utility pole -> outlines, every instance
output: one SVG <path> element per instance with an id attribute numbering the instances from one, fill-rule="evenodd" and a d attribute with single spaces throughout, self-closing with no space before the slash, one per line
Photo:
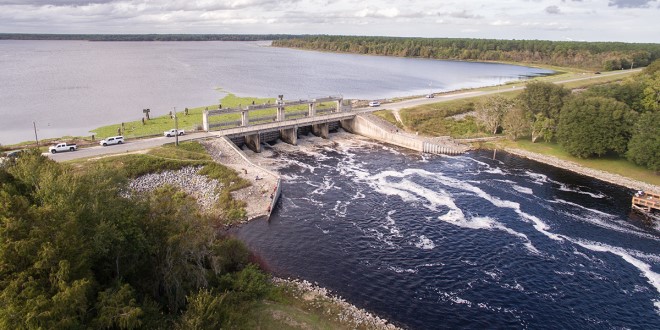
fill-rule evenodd
<path id="1" fill-rule="evenodd" d="M 35 132 L 35 138 L 36 142 L 38 148 L 39 146 L 39 141 L 38 139 L 36 127 L 36 124 L 33 120 L 34 134 Z"/>
<path id="2" fill-rule="evenodd" d="M 179 140 L 178 135 L 179 137 L 178 126 L 178 119 L 176 111 L 176 107 L 174 107 L 174 111 L 175 129 L 175 146 L 179 147 Z"/>

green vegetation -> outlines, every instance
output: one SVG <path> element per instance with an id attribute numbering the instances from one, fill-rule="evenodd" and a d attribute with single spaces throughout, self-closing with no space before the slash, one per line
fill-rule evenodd
<path id="1" fill-rule="evenodd" d="M 610 155 L 608 155 L 598 158 L 579 158 L 571 155 L 566 151 L 556 142 L 538 142 L 534 143 L 527 139 L 520 139 L 515 141 L 507 140 L 500 140 L 496 142 L 492 142 L 485 146 L 501 149 L 506 147 L 525 150 L 532 152 L 551 156 L 576 163 L 582 166 L 620 175 L 626 177 L 640 181 L 660 186 L 660 176 L 645 167 L 637 165 L 624 158 Z"/>
<path id="2" fill-rule="evenodd" d="M 218 109 L 221 104 L 223 109 L 243 107 L 253 104 L 272 104 L 274 107 L 261 110 L 250 111 L 251 123 L 259 122 L 257 118 L 262 117 L 274 116 L 276 112 L 275 98 L 269 98 L 239 97 L 233 94 L 228 94 L 217 104 L 208 106 L 189 108 L 186 115 L 185 109 L 177 109 L 178 125 L 179 129 L 190 131 L 202 129 L 202 114 L 205 109 L 212 110 Z M 162 135 L 163 131 L 174 128 L 175 124 L 173 117 L 169 114 L 161 116 L 152 117 L 148 120 L 140 120 L 105 126 L 92 130 L 99 139 L 116 135 L 123 135 L 128 138 L 158 135 Z M 240 113 L 230 113 L 211 117 L 210 123 L 233 121 L 240 120 Z M 309 109 L 307 105 L 302 105 L 292 106 L 284 108 L 286 113 L 296 112 Z M 330 106 L 335 106 L 328 103 L 321 103 L 316 106 L 322 108 Z"/>
<path id="3" fill-rule="evenodd" d="M 256 259 L 239 240 L 218 235 L 216 218 L 201 211 L 196 200 L 170 185 L 149 192 L 125 197 L 127 178 L 142 173 L 207 162 L 209 158 L 200 143 L 182 143 L 179 148 L 163 147 L 144 155 L 131 155 L 61 164 L 44 157 L 35 149 L 21 154 L 15 161 L 3 163 L 0 170 L 0 329 L 32 328 L 179 329 L 287 329 L 301 328 L 324 329 L 352 329 L 357 327 L 339 318 L 342 306 L 320 295 L 307 300 L 304 292 L 290 285 L 274 285 L 269 276 L 251 262 Z M 207 166 L 201 172 L 236 188 L 241 180 L 221 165 Z"/>
<path id="4" fill-rule="evenodd" d="M 157 173 L 168 170 L 177 170 L 187 166 L 198 166 L 202 168 L 197 172 L 211 179 L 216 179 L 222 184 L 219 193 L 220 197 L 215 209 L 210 212 L 215 216 L 217 224 L 234 224 L 246 218 L 245 203 L 232 198 L 231 192 L 250 186 L 250 182 L 242 178 L 234 171 L 213 161 L 199 142 L 185 142 L 176 147 L 172 144 L 150 150 L 144 154 L 131 154 L 106 157 L 92 161 L 78 161 L 73 164 L 75 169 L 82 173 L 97 169 L 125 178 L 134 178 L 149 173 Z"/>
<path id="5" fill-rule="evenodd" d="M 149 193 L 138 194 L 130 198 L 121 197 L 127 179 L 119 172 L 100 165 L 75 170 L 69 165 L 55 163 L 35 151 L 18 157 L 16 162 L 0 168 L 0 296 L 0 329 L 29 328 L 185 328 L 191 323 L 203 328 L 238 327 L 245 322 L 244 311 L 275 292 L 266 275 L 253 266 L 249 266 L 249 255 L 240 242 L 216 235 L 215 220 L 201 212 L 195 200 L 169 185 Z"/>
<path id="6" fill-rule="evenodd" d="M 137 120 L 123 123 L 124 128 L 122 132 L 125 137 L 137 137 L 155 135 L 162 135 L 163 131 L 174 128 L 174 120 L 169 114 L 161 116 L 153 117 L 149 120 L 145 120 L 143 125 L 142 120 Z M 210 110 L 218 109 L 218 103 L 216 105 L 192 108 L 188 108 L 188 115 L 185 115 L 185 109 L 177 109 L 179 128 L 185 130 L 194 130 L 201 129 L 202 121 L 202 113 L 207 108 Z M 240 97 L 233 94 L 228 94 L 219 101 L 223 108 L 231 108 L 248 105 L 253 103 L 260 104 L 269 102 L 274 103 L 275 98 L 262 98 Z M 121 124 L 115 124 L 102 127 L 92 130 L 98 138 L 104 138 L 110 136 L 118 135 L 118 129 L 121 129 Z M 232 114 L 234 115 L 217 116 L 218 120 L 236 120 L 240 119 L 240 114 Z M 141 115 L 141 113 L 136 113 L 136 115 Z"/>
<path id="7" fill-rule="evenodd" d="M 352 36 L 304 36 L 275 40 L 273 46 L 351 53 L 441 59 L 509 62 L 551 65 L 566 67 L 589 68 L 597 70 L 610 70 L 629 69 L 633 67 L 643 67 L 660 57 L 660 44 L 649 44 L 614 42 L 576 42 L 533 40 L 506 40 L 484 39 L 372 37 Z"/>
<path id="8" fill-rule="evenodd" d="M 565 87 L 541 80 L 529 82 L 526 89 L 502 93 L 504 99 L 484 96 L 425 105 L 399 111 L 403 127 L 410 131 L 417 131 L 429 136 L 448 135 L 457 138 L 495 136 L 501 133 L 513 140 L 529 137 L 532 142 L 544 141 L 548 143 L 558 142 L 548 152 L 560 148 L 568 159 L 599 157 L 595 159 L 583 159 L 577 162 L 590 167 L 637 178 L 646 182 L 657 182 L 655 172 L 660 171 L 660 116 L 660 60 L 653 63 L 639 73 L 617 82 L 611 82 L 615 76 L 606 77 L 610 82 L 597 85 L 601 80 L 587 80 L 591 85 L 586 89 L 570 90 Z M 500 102 L 505 111 L 492 111 Z M 523 148 L 525 141 L 517 141 Z M 385 118 L 392 118 L 385 115 L 380 115 Z M 640 166 L 647 167 L 646 172 Z"/>

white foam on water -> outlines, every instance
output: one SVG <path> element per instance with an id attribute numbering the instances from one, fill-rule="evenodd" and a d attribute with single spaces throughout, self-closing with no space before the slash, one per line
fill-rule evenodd
<path id="1" fill-rule="evenodd" d="M 386 224 L 380 226 L 387 230 L 395 237 L 402 237 L 400 230 L 396 225 L 395 221 L 392 217 L 393 214 L 396 213 L 396 210 L 390 210 L 387 215 L 386 218 Z"/>
<path id="2" fill-rule="evenodd" d="M 589 250 L 600 252 L 608 252 L 617 255 L 640 271 L 642 276 L 646 278 L 648 283 L 652 285 L 660 295 L 660 274 L 653 272 L 650 265 L 632 256 L 630 251 L 619 247 L 612 246 L 602 243 L 564 237 L 568 240 Z"/>
<path id="3" fill-rule="evenodd" d="M 611 217 L 615 217 L 614 215 L 594 209 L 588 208 L 579 204 L 567 201 L 560 199 L 554 199 L 556 200 L 549 201 L 547 202 L 554 203 L 561 203 L 581 208 L 590 212 L 596 213 L 604 216 Z"/>
<path id="4" fill-rule="evenodd" d="M 404 268 L 393 266 L 387 266 L 388 270 L 398 273 L 406 273 L 415 274 L 419 271 L 415 269 Z"/>
<path id="5" fill-rule="evenodd" d="M 336 189 L 334 181 L 331 177 L 326 176 L 323 178 L 323 182 L 320 185 L 312 183 L 310 184 L 317 187 L 318 188 L 311 192 L 311 194 L 318 195 L 325 195 L 328 191 L 332 189 Z"/>
<path id="6" fill-rule="evenodd" d="M 532 179 L 532 182 L 539 185 L 543 185 L 548 182 L 548 178 L 547 176 L 542 174 L 529 171 L 524 171 L 525 175 Z"/>
<path id="7" fill-rule="evenodd" d="M 515 184 L 511 187 L 515 190 L 522 193 L 532 195 L 534 194 L 532 189 L 531 188 L 523 187 Z"/>
<path id="8" fill-rule="evenodd" d="M 515 212 L 524 220 L 533 223 L 534 228 L 546 236 L 554 240 L 562 240 L 559 236 L 548 231 L 550 227 L 537 217 L 529 214 L 522 211 L 519 203 L 514 202 L 497 198 L 488 194 L 481 189 L 464 181 L 451 178 L 444 176 L 439 173 L 431 173 L 426 171 L 414 169 L 404 170 L 404 174 L 409 171 L 434 180 L 450 187 L 470 192 L 498 207 L 503 208 L 509 208 Z M 535 252 L 539 252 L 535 248 Z"/>
<path id="9" fill-rule="evenodd" d="M 631 224 L 623 223 L 616 220 L 613 216 L 609 216 L 609 220 L 607 216 L 602 216 L 603 218 L 593 215 L 576 214 L 559 210 L 555 210 L 555 211 L 575 220 L 588 223 L 592 225 L 610 230 L 632 235 L 656 241 L 660 241 L 660 238 L 648 233 L 639 230 Z"/>
<path id="10" fill-rule="evenodd" d="M 434 180 L 448 186 L 474 193 L 487 200 L 499 207 L 508 207 L 513 209 L 518 213 L 536 223 L 535 226 L 543 230 L 547 228 L 540 220 L 521 211 L 518 203 L 500 200 L 487 194 L 477 187 L 464 182 L 444 176 L 440 173 L 433 173 L 418 169 L 407 169 L 402 172 L 390 171 L 384 171 L 371 176 L 366 182 L 373 187 L 375 191 L 388 195 L 395 195 L 407 202 L 426 200 L 424 207 L 436 212 L 441 212 L 441 209 L 448 209 L 447 213 L 437 216 L 439 220 L 461 227 L 473 229 L 498 229 L 523 239 L 525 246 L 530 252 L 537 254 L 540 252 L 533 245 L 526 235 L 509 228 L 490 217 L 477 216 L 468 218 L 461 209 L 456 205 L 452 196 L 444 190 L 437 187 L 433 191 L 405 178 L 413 175 L 417 175 Z M 402 180 L 392 181 L 388 178 L 403 178 Z"/>
<path id="11" fill-rule="evenodd" d="M 419 237 L 419 241 L 416 243 L 415 244 L 416 247 L 425 250 L 430 250 L 434 248 L 435 248 L 435 246 L 434 242 L 423 235 L 422 235 L 420 236 Z"/>
<path id="12" fill-rule="evenodd" d="M 559 190 L 562 191 L 573 192 L 590 196 L 593 198 L 602 199 L 600 198 L 604 198 L 607 196 L 602 193 L 595 194 L 590 192 L 579 189 L 580 187 L 589 189 L 587 187 L 577 186 L 579 188 L 572 188 L 568 185 L 564 183 L 553 180 L 549 180 L 549 182 L 553 183 L 559 186 Z"/>
<path id="13" fill-rule="evenodd" d="M 348 207 L 351 203 L 350 201 L 336 201 L 333 211 L 335 211 L 335 215 L 342 218 L 345 218 L 346 216 L 347 211 Z"/>
<path id="14" fill-rule="evenodd" d="M 502 169 L 498 168 L 493 168 L 489 169 L 482 171 L 486 173 L 497 174 L 505 174 Z"/>

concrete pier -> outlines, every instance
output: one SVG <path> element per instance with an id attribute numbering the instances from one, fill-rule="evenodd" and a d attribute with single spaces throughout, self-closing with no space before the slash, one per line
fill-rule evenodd
<path id="1" fill-rule="evenodd" d="M 280 131 L 280 139 L 285 142 L 292 145 L 297 145 L 298 132 L 298 128 L 296 127 L 292 127 L 294 128 L 282 129 Z"/>
<path id="2" fill-rule="evenodd" d="M 329 125 L 326 121 L 326 123 L 316 124 L 312 125 L 312 133 L 315 135 L 324 139 L 328 139 L 329 137 Z"/>
<path id="3" fill-rule="evenodd" d="M 249 148 L 256 153 L 260 153 L 261 151 L 261 143 L 260 134 L 256 134 L 246 135 L 245 138 L 245 143 L 248 147 Z"/>

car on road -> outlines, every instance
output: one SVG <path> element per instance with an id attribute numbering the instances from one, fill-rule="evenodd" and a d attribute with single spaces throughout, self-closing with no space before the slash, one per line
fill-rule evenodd
<path id="1" fill-rule="evenodd" d="M 3 155 L 0 158 L 0 165 L 7 164 L 14 161 L 21 155 L 24 153 L 28 152 L 28 149 L 18 149 L 20 150 L 15 150 L 7 152 Z"/>
<path id="2" fill-rule="evenodd" d="M 116 144 L 122 144 L 124 141 L 124 137 L 122 136 L 112 136 L 114 137 L 109 137 L 100 141 L 99 144 L 103 146 L 106 146 Z"/>
<path id="3" fill-rule="evenodd" d="M 59 144 L 49 147 L 49 152 L 53 154 L 60 152 L 69 151 L 73 151 L 77 150 L 77 145 L 75 144 L 59 143 Z"/>
<path id="4" fill-rule="evenodd" d="M 380 102 L 378 101 L 372 101 L 370 102 L 369 103 L 369 107 L 376 107 L 380 106 Z"/>
<path id="5" fill-rule="evenodd" d="M 427 93 L 426 98 L 434 98 L 434 94 L 430 93 L 432 94 L 428 94 Z"/>
<path id="6" fill-rule="evenodd" d="M 181 136 L 185 134 L 185 131 L 183 130 L 171 129 L 167 131 L 162 132 L 165 137 L 172 137 L 177 135 Z"/>

